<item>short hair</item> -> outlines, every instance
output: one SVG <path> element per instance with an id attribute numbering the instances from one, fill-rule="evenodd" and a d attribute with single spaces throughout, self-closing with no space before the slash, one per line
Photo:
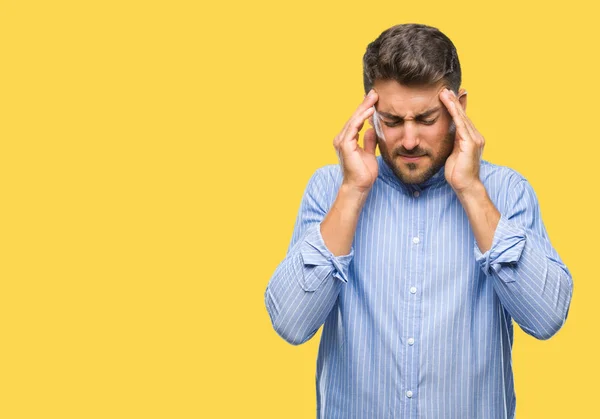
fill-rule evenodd
<path id="1" fill-rule="evenodd" d="M 381 33 L 377 39 L 369 44 L 363 57 L 363 78 L 365 94 L 371 90 L 376 80 L 394 80 L 403 85 L 410 86 L 429 85 L 434 84 L 443 79 L 453 91 L 458 92 L 461 82 L 461 69 L 456 48 L 450 39 L 436 28 L 420 24 L 401 24 L 392 27 Z"/>

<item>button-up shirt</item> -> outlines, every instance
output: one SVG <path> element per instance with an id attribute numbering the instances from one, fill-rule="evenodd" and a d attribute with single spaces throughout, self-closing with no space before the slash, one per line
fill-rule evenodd
<path id="1" fill-rule="evenodd" d="M 281 337 L 292 344 L 300 344 L 310 339 L 323 324 L 316 375 L 317 418 L 333 419 L 419 418 L 424 419 L 502 419 L 514 417 L 516 404 L 512 370 L 513 320 L 526 333 L 538 339 L 548 339 L 560 329 L 567 318 L 573 289 L 571 274 L 551 244 L 541 218 L 537 199 L 529 182 L 513 169 L 481 161 L 480 176 L 490 198 L 501 214 L 490 249 L 482 254 L 476 242 L 467 216 L 457 196 L 445 179 L 443 166 L 429 181 L 416 185 L 403 184 L 382 158 L 378 155 L 379 173 L 360 214 L 350 254 L 335 256 L 328 250 L 321 235 L 320 225 L 335 200 L 343 175 L 338 164 L 325 166 L 315 171 L 305 190 L 286 257 L 276 268 L 265 292 L 265 304 L 274 328 Z"/>

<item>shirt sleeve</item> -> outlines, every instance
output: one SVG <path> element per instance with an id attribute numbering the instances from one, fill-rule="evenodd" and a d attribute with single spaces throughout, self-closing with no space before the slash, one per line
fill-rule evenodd
<path id="1" fill-rule="evenodd" d="M 514 187 L 510 186 L 506 210 L 502 213 L 489 250 L 482 254 L 477 244 L 475 246 L 475 256 L 486 276 L 494 282 L 494 289 L 506 310 L 525 332 L 539 339 L 548 339 L 558 332 L 567 319 L 573 288 L 572 276 L 551 244 L 542 220 L 537 198 L 529 182 L 521 177 Z"/>
<path id="2" fill-rule="evenodd" d="M 335 190 L 333 182 L 323 168 L 316 171 L 309 181 L 303 196 L 287 255 L 276 269 L 267 286 L 265 293 L 265 304 L 275 331 L 288 342 L 295 345 L 303 343 L 310 339 L 324 322 L 336 302 L 341 286 L 348 281 L 349 267 L 354 255 L 354 247 L 348 255 L 334 256 L 326 246 L 321 235 L 320 226 L 328 211 L 328 203 L 334 198 Z"/>

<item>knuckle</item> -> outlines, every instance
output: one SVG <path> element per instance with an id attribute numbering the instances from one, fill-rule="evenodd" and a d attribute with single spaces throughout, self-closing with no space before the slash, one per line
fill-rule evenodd
<path id="1" fill-rule="evenodd" d="M 358 125 L 359 121 L 359 118 L 357 116 L 353 116 L 349 121 L 349 126 L 353 128 L 354 128 Z"/>

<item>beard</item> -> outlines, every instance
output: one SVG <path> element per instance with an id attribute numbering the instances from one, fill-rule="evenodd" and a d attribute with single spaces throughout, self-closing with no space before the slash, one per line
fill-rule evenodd
<path id="1" fill-rule="evenodd" d="M 435 175 L 445 164 L 447 158 L 451 155 L 454 146 L 456 129 L 453 121 L 447 134 L 443 139 L 438 152 L 435 155 L 431 150 L 427 150 L 418 146 L 410 150 L 406 149 L 401 145 L 389 152 L 384 142 L 377 136 L 377 140 L 383 160 L 387 163 L 397 177 L 405 184 L 420 184 L 425 182 Z M 408 163 L 400 161 L 400 156 L 405 156 L 409 157 L 416 156 L 423 156 L 418 163 Z"/>

